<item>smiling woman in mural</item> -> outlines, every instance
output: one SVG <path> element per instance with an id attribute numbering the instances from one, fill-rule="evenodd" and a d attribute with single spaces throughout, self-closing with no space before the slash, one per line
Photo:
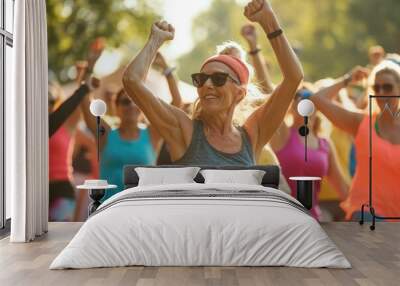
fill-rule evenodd
<path id="1" fill-rule="evenodd" d="M 149 39 L 144 47 L 128 66 L 124 74 L 123 81 L 126 92 L 144 113 L 149 120 L 158 130 L 167 143 L 174 164 L 190 165 L 194 164 L 221 165 L 254 165 L 263 147 L 270 139 L 281 123 L 303 77 L 302 67 L 280 27 L 275 14 L 270 4 L 263 0 L 253 0 L 244 8 L 244 15 L 252 22 L 258 23 L 266 33 L 279 63 L 283 76 L 283 80 L 276 88 L 268 101 L 255 110 L 246 120 L 243 126 L 234 126 L 233 121 L 233 115 L 236 107 L 246 95 L 249 79 L 249 71 L 246 65 L 237 57 L 226 55 L 219 55 L 211 57 L 205 60 L 198 73 L 192 75 L 193 83 L 197 88 L 199 98 L 195 105 L 193 119 L 181 110 L 163 102 L 154 95 L 144 84 L 149 68 L 157 52 L 164 42 L 174 38 L 174 28 L 164 20 L 153 24 Z"/>
<path id="2" fill-rule="evenodd" d="M 400 96 L 400 69 L 399 65 L 386 60 L 374 67 L 369 78 L 371 93 L 376 96 L 383 96 L 387 98 L 375 98 L 376 110 L 373 114 L 372 119 L 373 129 L 369 131 L 369 116 L 363 112 L 347 110 L 334 102 L 326 96 L 328 87 L 311 97 L 317 107 L 333 124 L 355 138 L 354 142 L 356 153 L 357 166 L 348 197 L 341 205 L 346 213 L 346 219 L 359 220 L 361 214 L 360 209 L 361 205 L 368 201 L 369 177 L 369 147 L 374 157 L 372 166 L 373 174 L 373 179 L 372 183 L 374 208 L 377 216 L 400 216 L 400 196 L 398 191 L 398 186 L 400 174 L 400 116 L 400 100 L 396 96 Z M 369 144 L 369 136 L 370 132 L 374 142 L 371 148 Z M 342 80 L 336 84 L 344 84 Z"/>

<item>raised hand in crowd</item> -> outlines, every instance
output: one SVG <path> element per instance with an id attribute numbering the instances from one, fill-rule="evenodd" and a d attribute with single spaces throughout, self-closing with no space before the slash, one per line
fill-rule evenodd
<path id="1" fill-rule="evenodd" d="M 365 79 L 367 79 L 369 75 L 369 69 L 361 66 L 355 66 L 352 70 L 336 80 L 334 84 L 322 89 L 318 93 L 318 97 L 323 97 L 329 100 L 337 99 L 339 92 L 342 88 L 348 88 L 348 92 L 351 86 L 361 82 Z M 364 97 L 363 101 L 366 101 L 366 96 L 362 96 Z"/>
<path id="2" fill-rule="evenodd" d="M 171 104 L 176 107 L 181 108 L 183 104 L 182 99 L 180 92 L 178 88 L 178 83 L 173 73 L 175 69 L 175 67 L 169 66 L 164 56 L 159 52 L 158 51 L 154 60 L 154 65 L 158 66 L 161 70 L 163 75 L 167 78 L 168 85 L 172 99 Z"/>
<path id="3" fill-rule="evenodd" d="M 261 85 L 263 92 L 268 94 L 272 92 L 274 88 L 274 86 L 271 80 L 267 65 L 261 53 L 261 49 L 258 45 L 257 38 L 257 34 L 255 26 L 251 24 L 245 24 L 241 30 L 241 34 L 246 41 L 248 45 L 248 49 L 249 49 L 248 53 L 251 58 L 252 63 L 255 69 L 256 79 L 257 79 L 257 83 Z"/>
<path id="4" fill-rule="evenodd" d="M 77 109 L 76 109 L 89 92 L 96 88 L 98 88 L 100 84 L 99 80 L 95 78 L 90 78 L 93 68 L 101 54 L 104 48 L 103 44 L 100 45 L 97 39 L 90 47 L 88 55 L 88 60 L 84 61 L 78 61 L 76 64 L 77 71 L 76 82 L 80 85 L 76 91 L 55 110 L 49 114 L 49 138 L 68 120 L 68 130 L 74 131 L 79 119 L 79 115 Z M 83 82 L 84 79 L 87 82 Z M 67 119 L 71 118 L 71 120 Z"/>
<path id="5" fill-rule="evenodd" d="M 75 66 L 77 70 L 76 82 L 80 83 L 80 82 L 84 80 L 88 81 L 88 78 L 92 75 L 94 67 L 101 55 L 105 47 L 105 42 L 104 38 L 97 38 L 90 46 L 88 52 L 87 59 L 83 61 L 77 61 L 75 65 Z"/>

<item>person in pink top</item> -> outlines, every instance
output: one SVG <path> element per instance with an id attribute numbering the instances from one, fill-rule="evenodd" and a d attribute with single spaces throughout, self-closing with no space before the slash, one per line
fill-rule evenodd
<path id="1" fill-rule="evenodd" d="M 69 128 L 67 127 L 69 124 L 67 119 L 67 123 L 59 128 L 49 140 L 49 221 L 71 221 L 75 206 L 75 198 L 74 189 L 71 183 L 72 179 L 72 164 L 71 160 L 72 154 L 73 138 Z M 70 123 L 73 120 L 69 120 Z"/>
<path id="2" fill-rule="evenodd" d="M 72 158 L 74 143 L 74 138 L 77 125 L 80 119 L 80 110 L 78 109 L 79 103 L 90 91 L 89 85 L 82 83 L 76 92 L 68 99 L 59 104 L 61 97 L 61 88 L 54 83 L 49 85 L 49 101 L 48 105 L 49 119 L 49 216 L 49 221 L 72 221 L 74 216 L 75 208 L 75 192 L 72 183 Z M 89 55 L 89 61 L 83 66 L 78 66 L 78 71 L 77 82 L 80 83 L 83 78 L 89 78 L 89 75 L 101 53 L 102 49 L 95 49 L 91 48 Z"/>
<path id="3" fill-rule="evenodd" d="M 373 142 L 372 149 L 373 159 L 372 163 L 373 191 L 372 198 L 376 216 L 396 217 L 400 216 L 400 194 L 399 189 L 400 167 L 400 111 L 399 99 L 391 96 L 400 96 L 400 66 L 390 61 L 384 61 L 374 68 L 369 78 L 370 92 L 375 95 L 389 97 L 376 99 L 377 110 L 373 116 L 373 128 L 371 133 Z M 356 220 L 360 219 L 360 209 L 362 204 L 368 203 L 369 195 L 369 116 L 365 112 L 349 111 L 330 100 L 326 94 L 337 85 L 346 86 L 346 77 L 350 81 L 355 82 L 363 78 L 352 76 L 345 76 L 332 86 L 324 89 L 310 98 L 324 115 L 335 125 L 355 137 L 355 145 L 357 166 L 348 197 L 341 205 L 346 214 L 346 219 Z"/>
<path id="4" fill-rule="evenodd" d="M 291 189 L 292 196 L 297 197 L 296 183 L 288 179 L 293 176 L 306 176 L 327 177 L 334 187 L 342 200 L 345 199 L 348 190 L 348 186 L 339 167 L 335 149 L 329 141 L 319 136 L 320 123 L 320 119 L 316 113 L 310 116 L 308 126 L 310 131 L 308 137 L 308 159 L 305 163 L 304 150 L 304 138 L 299 134 L 298 130 L 304 123 L 304 118 L 297 113 L 297 105 L 301 99 L 306 98 L 312 94 L 312 86 L 306 83 L 297 93 L 289 113 L 293 116 L 293 122 L 290 126 L 283 122 L 279 129 L 275 134 L 270 143 L 278 158 L 281 166 L 282 172 L 287 180 Z M 321 211 L 318 203 L 318 199 L 320 191 L 320 182 L 315 182 L 313 205 L 311 213 L 318 221 L 321 217 Z"/>

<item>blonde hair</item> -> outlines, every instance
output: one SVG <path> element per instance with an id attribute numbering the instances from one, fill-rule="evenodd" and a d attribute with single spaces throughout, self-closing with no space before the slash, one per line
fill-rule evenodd
<path id="1" fill-rule="evenodd" d="M 383 60 L 381 63 L 374 67 L 369 77 L 368 82 L 369 80 L 369 84 L 371 87 L 374 83 L 376 76 L 381 74 L 385 74 L 385 73 L 393 75 L 398 85 L 400 85 L 400 65 L 397 64 L 390 60 Z"/>
<path id="2" fill-rule="evenodd" d="M 395 79 L 398 86 L 400 87 L 400 66 L 392 61 L 390 60 L 383 60 L 381 63 L 374 67 L 368 78 L 368 87 L 366 90 L 366 96 L 367 96 L 373 93 L 372 87 L 374 84 L 377 75 L 387 74 L 391 74 Z M 373 113 L 377 113 L 379 109 L 378 105 L 376 100 L 370 102 L 372 102 L 372 107 Z"/>
<path id="3" fill-rule="evenodd" d="M 234 41 L 226 41 L 221 44 L 216 46 L 216 54 L 223 55 L 233 55 L 235 52 L 238 56 L 237 57 L 243 61 L 245 61 L 246 57 L 246 52 L 241 45 Z"/>
<path id="4" fill-rule="evenodd" d="M 236 108 L 234 113 L 233 120 L 234 125 L 242 125 L 254 109 L 261 105 L 261 100 L 263 104 L 266 99 L 264 94 L 262 94 L 260 87 L 255 83 L 253 82 L 254 74 L 255 74 L 253 66 L 248 63 L 246 59 L 246 52 L 241 45 L 236 42 L 232 41 L 226 41 L 216 47 L 216 54 L 223 55 L 232 55 L 237 57 L 245 64 L 249 71 L 249 82 L 246 87 L 246 95 L 241 101 Z M 193 110 L 192 119 L 201 119 L 201 115 L 202 111 L 199 102 L 199 98 L 197 98 L 193 104 Z"/>
<path id="5" fill-rule="evenodd" d="M 246 57 L 246 52 L 242 46 L 238 43 L 233 41 L 226 41 L 216 47 L 216 54 L 223 55 L 229 55 L 238 57 L 246 66 L 249 71 L 249 83 L 251 83 L 254 77 L 255 72 L 253 66 L 248 63 Z"/>

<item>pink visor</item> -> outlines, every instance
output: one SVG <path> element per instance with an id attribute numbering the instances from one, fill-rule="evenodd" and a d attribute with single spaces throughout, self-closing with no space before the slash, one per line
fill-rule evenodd
<path id="1" fill-rule="evenodd" d="M 216 55 L 206 59 L 201 68 L 202 69 L 207 63 L 214 62 L 220 62 L 228 66 L 237 76 L 241 84 L 248 84 L 249 76 L 249 71 L 245 63 L 238 58 L 233 56 L 227 55 Z"/>

